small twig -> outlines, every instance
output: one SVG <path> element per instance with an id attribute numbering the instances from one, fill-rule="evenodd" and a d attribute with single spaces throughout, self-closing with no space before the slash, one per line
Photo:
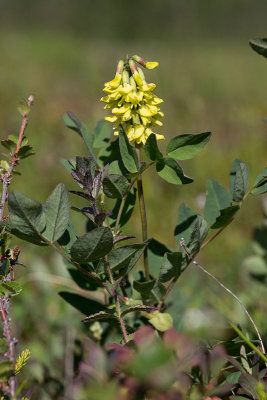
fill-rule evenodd
<path id="1" fill-rule="evenodd" d="M 0 209 L 0 221 L 2 221 L 4 208 L 7 198 L 7 189 L 10 183 L 12 174 L 15 167 L 18 164 L 19 160 L 18 153 L 20 149 L 22 141 L 24 136 L 24 132 L 26 127 L 28 118 L 28 114 L 24 114 L 22 117 L 22 121 L 20 129 L 20 131 L 15 153 L 12 154 L 12 158 L 11 161 L 10 166 L 7 172 L 1 176 L 1 180 L 3 183 L 3 189 L 1 198 Z M 27 102 L 28 106 L 32 106 L 34 99 L 35 98 L 31 95 L 30 95 Z"/>

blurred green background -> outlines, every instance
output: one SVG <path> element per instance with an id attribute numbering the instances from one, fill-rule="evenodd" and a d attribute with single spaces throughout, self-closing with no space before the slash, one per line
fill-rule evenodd
<path id="1" fill-rule="evenodd" d="M 107 115 L 101 102 L 103 83 L 113 78 L 117 61 L 127 55 L 138 54 L 148 60 L 160 62 L 159 69 L 146 72 L 147 80 L 157 84 L 156 94 L 165 100 L 161 107 L 165 114 L 163 127 L 157 131 L 169 138 L 184 133 L 198 133 L 211 130 L 213 134 L 211 141 L 204 151 L 194 159 L 183 163 L 184 171 L 195 179 L 194 184 L 178 187 L 164 182 L 151 171 L 145 175 L 145 192 L 148 210 L 149 234 L 174 248 L 173 233 L 177 218 L 178 207 L 182 201 L 198 211 L 202 211 L 205 182 L 208 178 L 214 178 L 227 186 L 231 162 L 237 157 L 249 165 L 251 185 L 266 163 L 267 126 L 260 118 L 266 115 L 267 64 L 265 59 L 256 55 L 248 45 L 249 38 L 266 36 L 267 0 L 136 0 L 132 2 L 124 0 L 72 1 L 0 0 L 0 95 L 1 139 L 12 133 L 18 133 L 20 117 L 15 107 L 21 98 L 33 93 L 36 99 L 26 134 L 36 152 L 35 156 L 22 162 L 19 169 L 23 176 L 15 178 L 11 186 L 42 202 L 58 182 L 64 182 L 70 190 L 76 186 L 59 161 L 59 157 L 70 158 L 76 155 L 86 155 L 86 151 L 79 137 L 65 128 L 60 116 L 70 109 L 91 128 Z M 19 348 L 29 346 L 34 356 L 36 368 L 30 367 L 35 378 L 41 381 L 42 369 L 37 360 L 50 367 L 55 375 L 64 375 L 64 342 L 70 331 L 81 332 L 80 316 L 57 296 L 58 289 L 73 286 L 60 259 L 47 250 L 23 244 L 21 260 L 28 268 L 21 272 L 21 281 L 25 287 L 25 293 L 16 300 L 13 310 L 17 323 L 16 334 L 20 340 Z M 252 311 L 260 303 L 260 311 L 253 312 L 259 327 L 266 335 L 267 327 L 262 315 L 266 310 L 266 292 L 265 287 L 251 281 L 242 265 L 243 258 L 252 253 L 251 239 L 253 227 L 262 223 L 261 199 L 255 197 L 247 199 L 236 221 L 209 247 L 198 257 L 203 265 L 239 294 Z M 249 325 L 238 305 L 213 282 L 190 267 L 177 284 L 173 310 L 176 328 L 191 330 L 212 325 L 218 327 L 225 324 L 224 317 Z M 138 235 L 138 213 L 128 229 Z M 77 230 L 83 231 L 83 224 L 78 220 L 81 225 Z"/>

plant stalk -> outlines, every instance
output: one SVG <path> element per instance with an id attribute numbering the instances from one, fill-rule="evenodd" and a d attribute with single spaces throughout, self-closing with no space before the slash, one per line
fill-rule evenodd
<path id="1" fill-rule="evenodd" d="M 118 231 L 118 228 L 120 220 L 124 206 L 131 189 L 135 183 L 137 179 L 138 178 L 134 178 L 131 182 L 127 190 L 127 191 L 123 197 L 121 202 L 117 217 L 114 230 L 114 235 L 116 235 Z"/>
<path id="2" fill-rule="evenodd" d="M 147 232 L 147 219 L 145 201 L 143 187 L 142 179 L 142 175 L 140 172 L 137 178 L 137 187 L 139 202 L 140 214 L 142 230 L 142 239 L 144 243 L 146 241 L 148 237 Z M 148 281 L 150 280 L 150 275 L 148 261 L 148 253 L 147 246 L 143 253 L 144 255 L 144 264 L 145 280 Z M 139 145 L 136 145 L 136 147 L 138 158 L 139 168 L 140 170 L 141 160 L 141 150 Z"/>
<path id="3" fill-rule="evenodd" d="M 123 336 L 125 344 L 128 343 L 129 339 L 128 338 L 126 328 L 123 319 L 121 315 L 121 311 L 120 306 L 119 299 L 117 294 L 116 293 L 114 297 L 115 301 L 116 309 L 118 316 L 118 318 Z M 106 254 L 105 259 L 105 261 L 107 270 L 111 284 L 114 284 L 114 280 L 110 266 L 108 257 Z"/>

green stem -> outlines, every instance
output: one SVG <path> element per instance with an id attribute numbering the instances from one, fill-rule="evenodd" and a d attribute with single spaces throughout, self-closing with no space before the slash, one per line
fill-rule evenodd
<path id="1" fill-rule="evenodd" d="M 127 191 L 123 197 L 120 206 L 117 217 L 114 230 L 114 235 L 118 234 L 117 233 L 120 220 L 125 203 L 130 192 L 130 191 L 137 180 L 137 177 L 131 181 L 131 182 Z M 155 162 L 151 162 L 144 168 L 142 172 L 143 172 L 149 168 L 151 166 L 155 164 Z"/>
<path id="2" fill-rule="evenodd" d="M 265 363 L 266 365 L 267 361 L 267 357 L 251 342 L 242 332 L 239 328 L 230 322 L 230 324 L 232 327 L 236 332 L 240 338 L 244 340 L 247 345 L 256 352 L 259 356 Z"/>
<path id="3" fill-rule="evenodd" d="M 128 338 L 126 328 L 123 319 L 121 315 L 121 311 L 120 306 L 118 295 L 117 294 L 114 296 L 115 300 L 116 309 L 118 317 L 118 318 L 123 336 L 125 343 L 128 343 L 129 339 Z M 111 284 L 114 284 L 114 280 L 110 266 L 108 257 L 106 254 L 105 259 L 105 261 L 107 270 Z"/>
<path id="4" fill-rule="evenodd" d="M 124 206 L 131 189 L 136 181 L 137 179 L 138 178 L 134 178 L 131 182 L 129 186 L 127 191 L 123 197 L 121 202 L 117 217 L 114 230 L 114 236 L 117 233 L 120 220 Z"/>
<path id="5" fill-rule="evenodd" d="M 143 188 L 142 178 L 142 174 L 140 172 L 137 178 L 137 187 L 139 202 L 142 231 L 142 237 L 144 243 L 147 239 L 147 220 L 145 202 Z M 144 252 L 144 268 L 146 282 L 150 280 L 149 266 L 148 263 L 148 253 L 147 246 Z M 136 145 L 137 154 L 138 156 L 139 167 L 140 169 L 141 161 L 141 151 L 140 146 Z"/>

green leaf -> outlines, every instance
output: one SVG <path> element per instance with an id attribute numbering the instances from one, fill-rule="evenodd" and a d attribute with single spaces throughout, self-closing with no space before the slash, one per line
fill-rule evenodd
<path id="1" fill-rule="evenodd" d="M 72 223 L 70 222 L 69 221 L 67 228 L 64 233 L 59 239 L 58 241 L 59 245 L 64 247 L 68 250 L 70 250 L 70 249 L 75 241 L 76 241 L 78 236 L 76 232 Z M 94 227 L 96 227 L 95 225 Z"/>
<path id="2" fill-rule="evenodd" d="M 106 307 L 100 303 L 82 296 L 69 292 L 59 292 L 59 295 L 67 302 L 83 314 L 88 316 L 89 315 L 100 312 L 101 311 L 106 311 Z"/>
<path id="3" fill-rule="evenodd" d="M 253 50 L 255 50 L 258 54 L 262 55 L 262 56 L 267 58 L 267 38 L 257 38 L 249 41 L 249 43 Z"/>
<path id="4" fill-rule="evenodd" d="M 104 311 L 101 311 L 97 313 L 91 315 L 83 319 L 82 322 L 87 323 L 93 322 L 97 320 L 103 320 L 116 319 L 118 318 L 114 315 L 114 311 L 108 310 Z"/>
<path id="5" fill-rule="evenodd" d="M 188 207 L 187 207 L 185 203 L 182 203 L 179 208 L 178 217 L 178 223 L 175 228 L 175 233 L 174 231 L 176 242 L 180 243 L 181 238 L 184 238 L 186 245 L 187 245 L 194 227 L 195 221 L 197 217 L 197 213 Z"/>
<path id="6" fill-rule="evenodd" d="M 127 170 L 132 173 L 137 172 L 138 172 L 138 159 L 136 151 L 134 147 L 130 144 L 127 136 L 124 130 L 125 129 L 120 129 L 119 138 L 119 145 L 121 157 L 124 165 Z"/>
<path id="7" fill-rule="evenodd" d="M 4 338 L 0 338 L 0 353 L 2 354 L 6 352 L 7 350 L 8 352 L 9 347 L 6 339 Z"/>
<path id="8" fill-rule="evenodd" d="M 13 369 L 12 362 L 7 360 L 0 362 L 0 379 L 3 380 L 7 380 L 12 373 L 13 373 Z"/>
<path id="9" fill-rule="evenodd" d="M 146 282 L 142 281 L 142 282 L 134 280 L 133 283 L 133 287 L 137 292 L 141 294 L 142 298 L 146 299 L 150 298 L 150 295 L 153 288 L 156 282 L 155 278 L 154 280 L 153 280 Z"/>
<path id="10" fill-rule="evenodd" d="M 131 217 L 132 214 L 135 206 L 136 200 L 136 192 L 137 192 L 136 188 L 132 188 L 129 194 L 128 195 L 124 205 L 120 219 L 119 225 L 119 229 L 127 223 Z M 109 218 L 111 228 L 115 227 L 116 220 L 120 207 L 122 200 L 123 199 L 118 199 L 116 202 L 114 207 L 112 211 L 112 215 Z"/>
<path id="11" fill-rule="evenodd" d="M 62 165 L 66 168 L 69 173 L 72 173 L 73 169 L 75 168 L 75 160 L 68 160 L 63 158 L 59 158 L 60 161 Z M 69 161 L 72 161 L 74 164 L 73 166 Z"/>
<path id="12" fill-rule="evenodd" d="M 106 144 L 109 140 L 111 135 L 111 128 L 110 123 L 104 120 L 99 120 L 96 127 L 93 131 L 94 139 L 93 147 L 95 148 L 99 148 Z"/>
<path id="13" fill-rule="evenodd" d="M 190 254 L 192 254 L 199 251 L 202 242 L 203 242 L 207 235 L 209 230 L 209 225 L 205 219 L 201 215 L 197 215 L 197 217 L 193 225 L 193 229 L 190 236 L 187 246 L 187 248 Z"/>
<path id="14" fill-rule="evenodd" d="M 2 146 L 6 148 L 9 152 L 14 152 L 16 149 L 17 145 L 17 141 L 12 140 L 9 135 L 8 138 L 3 140 L 1 140 L 1 142 Z"/>
<path id="15" fill-rule="evenodd" d="M 156 163 L 156 169 L 160 177 L 161 177 L 168 182 L 174 184 L 188 184 L 194 181 L 193 180 L 193 179 L 185 175 L 184 174 L 183 170 L 179 164 L 173 158 L 167 157 L 160 160 Z"/>
<path id="16" fill-rule="evenodd" d="M 241 161 L 237 166 L 235 173 L 233 185 L 231 193 L 232 193 L 232 197 L 234 201 L 241 201 L 246 193 L 248 186 L 248 168 L 247 164 L 246 164 Z M 231 170 L 231 174 L 232 176 L 232 172 Z"/>
<path id="17" fill-rule="evenodd" d="M 78 286 L 85 290 L 92 291 L 96 290 L 99 286 L 95 280 L 88 275 L 86 275 L 81 272 L 76 268 L 70 267 L 72 268 L 68 268 L 68 271 L 71 277 L 75 282 Z"/>
<path id="18" fill-rule="evenodd" d="M 23 239 L 36 244 L 43 244 L 39 236 L 44 230 L 46 225 L 46 219 L 42 204 L 29 198 L 25 196 L 19 192 L 13 190 L 9 193 L 8 202 L 8 206 L 10 218 L 11 233 Z"/>
<path id="19" fill-rule="evenodd" d="M 167 331 L 167 330 L 172 328 L 173 324 L 173 319 L 171 315 L 167 313 L 161 313 L 158 311 L 153 312 L 155 313 L 151 313 L 152 317 L 149 318 L 149 323 L 153 325 L 156 329 L 162 332 Z"/>
<path id="20" fill-rule="evenodd" d="M 6 259 L 1 263 L 0 264 L 0 274 L 3 275 L 7 275 L 7 274 L 9 270 L 10 265 L 10 261 L 7 259 Z"/>
<path id="21" fill-rule="evenodd" d="M 240 164 L 243 162 L 239 159 L 235 159 L 232 163 L 229 176 L 229 182 L 230 192 L 233 198 L 234 189 L 234 185 L 236 174 L 237 169 Z"/>
<path id="22" fill-rule="evenodd" d="M 124 175 L 125 170 L 124 168 L 122 169 L 120 164 L 118 160 L 115 160 L 114 162 L 113 160 L 109 166 L 108 172 L 109 174 Z"/>
<path id="23" fill-rule="evenodd" d="M 63 123 L 64 121 L 65 126 L 75 131 L 82 137 L 87 148 L 90 154 L 94 159 L 96 162 L 96 159 L 93 148 L 94 140 L 94 133 L 89 131 L 89 130 L 86 125 L 79 120 L 72 112 L 67 112 L 67 114 L 62 115 Z"/>
<path id="24" fill-rule="evenodd" d="M 127 178 L 123 176 L 119 175 L 112 174 L 103 179 L 103 190 L 106 195 L 110 198 L 122 198 L 127 191 L 127 190 L 129 186 L 129 182 Z"/>
<path id="25" fill-rule="evenodd" d="M 259 397 L 257 389 L 258 382 L 256 378 L 255 377 L 248 374 L 244 374 L 244 373 L 240 376 L 239 381 L 239 383 L 242 388 L 255 399 L 259 399 Z"/>
<path id="26" fill-rule="evenodd" d="M 118 248 L 112 250 L 109 254 L 109 262 L 112 272 L 114 273 L 117 271 L 123 270 L 123 274 L 126 275 L 135 265 L 150 241 L 145 242 L 140 244 L 136 244 L 118 247 Z M 100 260 L 96 270 L 98 274 L 105 272 L 105 264 L 103 260 Z"/>
<path id="27" fill-rule="evenodd" d="M 210 224 L 214 224 L 217 218 L 220 214 L 220 210 L 229 207 L 231 204 L 231 198 L 229 192 L 221 185 L 214 179 L 209 179 L 206 184 L 206 201 L 204 209 L 205 216 Z"/>
<path id="28" fill-rule="evenodd" d="M 1 282 L 0 285 L 0 289 L 1 295 L 6 295 L 15 296 L 19 294 L 22 290 L 22 288 L 17 282 L 13 281 L 9 281 L 5 282 Z"/>
<path id="29" fill-rule="evenodd" d="M 226 377 L 226 381 L 230 383 L 237 384 L 240 376 L 241 374 L 241 372 L 239 371 L 231 373 Z M 235 399 L 235 396 L 234 397 Z"/>
<path id="30" fill-rule="evenodd" d="M 75 241 L 70 250 L 71 256 L 73 260 L 79 263 L 87 262 L 96 260 L 104 256 L 109 253 L 113 246 L 113 237 L 112 233 L 110 229 L 106 227 L 100 227 L 95 229 L 94 229 L 80 237 Z"/>
<path id="31" fill-rule="evenodd" d="M 235 206 L 230 206 L 220 210 L 219 213 L 219 214 L 214 223 L 211 227 L 213 229 L 217 229 L 222 227 L 228 224 L 235 214 L 240 208 L 238 205 L 233 205 Z"/>
<path id="32" fill-rule="evenodd" d="M 254 183 L 253 190 L 250 192 L 253 194 L 262 194 L 267 192 L 267 168 L 265 168 L 257 177 Z"/>
<path id="33" fill-rule="evenodd" d="M 162 263 L 163 258 L 165 253 L 167 252 L 171 252 L 171 249 L 158 241 L 156 239 L 152 238 L 148 245 L 148 254 L 149 268 L 152 275 L 157 276 L 159 275 L 160 270 Z"/>
<path id="34" fill-rule="evenodd" d="M 21 146 L 18 152 L 18 155 L 20 159 L 24 159 L 30 156 L 36 154 L 31 150 L 33 150 L 31 146 L 29 145 L 23 145 L 25 146 Z"/>
<path id="35" fill-rule="evenodd" d="M 185 160 L 193 158 L 197 154 L 201 151 L 208 142 L 211 136 L 211 132 L 206 132 L 199 134 L 186 134 L 177 136 L 171 139 L 167 146 L 166 150 L 168 155 L 177 160 Z"/>
<path id="36" fill-rule="evenodd" d="M 160 152 L 158 148 L 156 136 L 155 134 L 150 134 L 145 144 L 144 149 L 147 156 L 150 160 L 155 161 L 156 161 L 162 158 L 163 156 L 161 152 Z"/>
<path id="37" fill-rule="evenodd" d="M 146 312 L 150 312 L 150 311 L 155 309 L 156 308 L 152 306 L 142 305 L 144 304 L 140 304 L 138 305 L 134 305 L 129 307 L 125 309 L 121 312 L 121 316 L 123 317 L 128 314 L 132 312 L 140 312 L 144 311 Z"/>
<path id="38" fill-rule="evenodd" d="M 29 105 L 27 100 L 23 98 L 18 105 L 18 110 L 21 116 L 24 117 L 28 115 L 30 113 L 31 109 L 30 105 Z"/>
<path id="39" fill-rule="evenodd" d="M 166 290 L 165 286 L 160 282 L 155 279 L 147 282 L 139 281 L 134 280 L 133 285 L 134 289 L 141 295 L 143 301 L 150 302 L 148 303 L 155 302 L 159 302 L 163 295 L 165 294 Z"/>
<path id="40" fill-rule="evenodd" d="M 159 276 L 159 280 L 164 283 L 169 281 L 170 279 L 174 278 L 178 278 L 187 264 L 187 260 L 185 254 L 178 252 L 174 252 L 172 253 L 165 253 L 163 259 L 161 267 Z"/>
<path id="41" fill-rule="evenodd" d="M 65 185 L 61 183 L 62 184 L 58 184 L 51 194 L 47 199 L 44 204 L 43 209 L 45 213 L 46 219 L 46 227 L 43 233 L 44 237 L 51 242 L 57 241 L 64 233 L 68 226 L 70 214 L 70 206 L 69 202 L 68 195 Z"/>
<path id="42" fill-rule="evenodd" d="M 116 161 L 120 160 L 120 153 L 119 142 L 119 138 L 117 138 L 117 139 L 111 142 L 106 144 L 103 148 L 101 148 L 98 154 L 98 163 L 100 166 L 104 166 L 108 164 L 110 164 L 114 161 Z"/>

